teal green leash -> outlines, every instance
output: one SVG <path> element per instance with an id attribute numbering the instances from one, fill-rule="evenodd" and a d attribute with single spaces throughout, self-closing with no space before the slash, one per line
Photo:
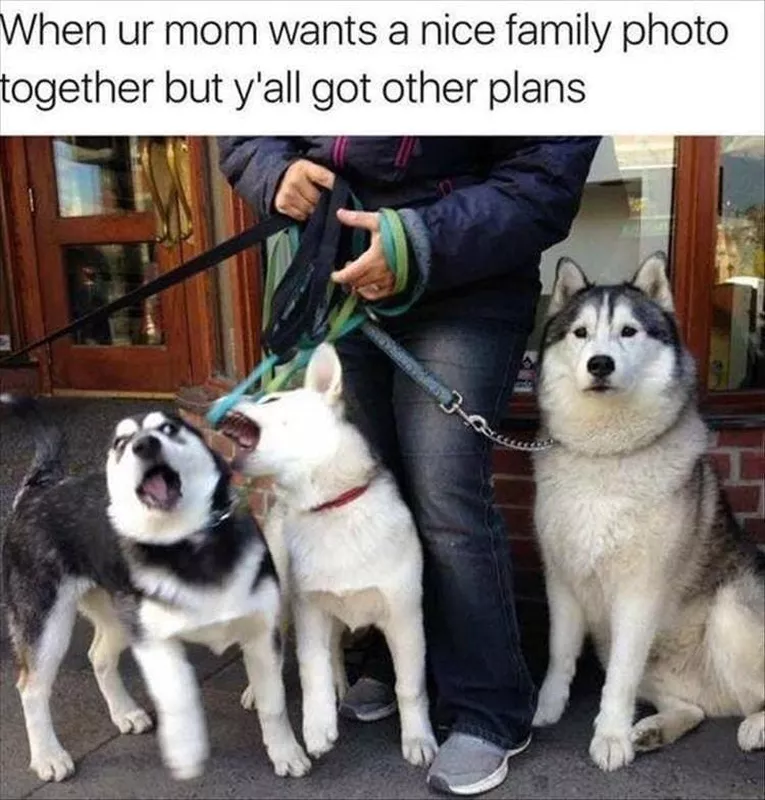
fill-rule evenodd
<path id="1" fill-rule="evenodd" d="M 216 426 L 243 397 L 247 396 L 256 401 L 265 395 L 282 389 L 298 372 L 306 367 L 313 352 L 323 342 L 304 337 L 291 361 L 276 375 L 276 369 L 282 358 L 273 352 L 265 356 L 252 372 L 229 393 L 216 401 L 207 413 L 208 422 Z M 355 294 L 347 294 L 341 302 L 336 302 L 330 311 L 328 333 L 322 341 L 333 342 L 360 328 L 369 321 L 371 314 L 390 317 L 400 315 L 409 310 L 417 298 L 413 296 L 401 303 L 392 305 L 385 301 L 375 302 L 364 301 Z M 407 290 L 413 274 L 405 228 L 397 212 L 392 209 L 379 209 L 380 238 L 387 265 L 395 276 L 394 296 Z M 272 303 L 279 281 L 274 264 L 275 259 L 269 257 L 264 281 L 263 328 L 269 323 L 273 312 Z M 272 254 L 277 247 L 289 247 L 293 253 L 298 243 L 299 227 L 295 225 L 278 234 L 281 239 L 271 243 L 270 249 Z M 365 249 L 364 234 L 356 229 L 353 240 L 353 255 L 357 258 Z M 361 209 L 358 200 L 351 196 L 355 210 Z M 327 285 L 327 292 L 336 291 L 336 285 Z M 252 390 L 259 385 L 259 391 Z"/>

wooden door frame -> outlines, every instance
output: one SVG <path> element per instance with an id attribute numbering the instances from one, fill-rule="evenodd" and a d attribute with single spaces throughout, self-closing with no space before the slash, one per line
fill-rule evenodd
<path id="1" fill-rule="evenodd" d="M 8 238 L 6 244 L 8 252 L 9 274 L 15 293 L 19 323 L 20 346 L 44 336 L 45 328 L 40 279 L 37 267 L 38 262 L 34 228 L 26 150 L 26 137 L 15 136 L 11 137 L 0 137 L 0 172 L 6 204 Z M 41 393 L 50 394 L 52 387 L 51 365 L 48 349 L 29 354 L 29 361 L 38 365 Z"/>

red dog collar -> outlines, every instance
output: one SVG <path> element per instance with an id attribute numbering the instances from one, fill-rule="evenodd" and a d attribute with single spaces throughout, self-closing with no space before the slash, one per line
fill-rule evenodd
<path id="1" fill-rule="evenodd" d="M 352 502 L 365 493 L 371 484 L 368 483 L 365 485 L 353 488 L 343 493 L 331 500 L 309 509 L 313 513 L 317 513 L 323 511 L 341 507 Z"/>

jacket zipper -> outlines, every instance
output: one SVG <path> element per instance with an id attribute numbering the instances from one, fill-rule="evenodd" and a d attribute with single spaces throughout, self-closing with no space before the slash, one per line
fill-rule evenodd
<path id="1" fill-rule="evenodd" d="M 417 137 L 402 137 L 394 163 L 394 166 L 398 169 L 406 169 L 411 159 L 417 139 Z"/>

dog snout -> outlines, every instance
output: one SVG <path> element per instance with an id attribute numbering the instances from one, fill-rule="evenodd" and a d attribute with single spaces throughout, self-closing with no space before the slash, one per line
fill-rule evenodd
<path id="1" fill-rule="evenodd" d="M 159 439 L 152 435 L 147 435 L 135 440 L 132 446 L 133 453 L 140 458 L 148 460 L 156 458 L 160 454 L 161 444 Z"/>
<path id="2" fill-rule="evenodd" d="M 595 355 L 590 358 L 587 363 L 587 369 L 590 374 L 599 379 L 603 379 L 613 373 L 615 369 L 615 363 L 612 357 L 605 355 Z"/>

